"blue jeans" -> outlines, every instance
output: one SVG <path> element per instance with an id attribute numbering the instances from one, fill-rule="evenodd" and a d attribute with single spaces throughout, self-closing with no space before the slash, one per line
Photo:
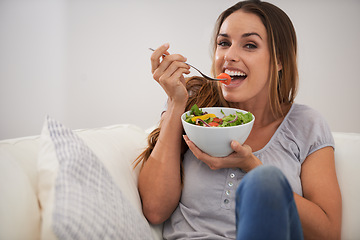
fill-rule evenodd
<path id="1" fill-rule="evenodd" d="M 246 174 L 236 192 L 236 213 L 237 235 L 237 240 L 249 240 L 256 239 L 277 240 L 288 239 L 294 240 L 303 239 L 302 229 L 294 199 L 292 190 L 286 178 L 280 170 L 276 167 L 263 165 L 256 168 Z"/>

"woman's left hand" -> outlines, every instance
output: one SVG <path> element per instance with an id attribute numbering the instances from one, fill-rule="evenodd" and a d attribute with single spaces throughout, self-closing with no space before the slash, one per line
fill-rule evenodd
<path id="1" fill-rule="evenodd" d="M 184 139 L 189 148 L 193 153 L 195 157 L 202 161 L 206 164 L 213 170 L 224 168 L 241 168 L 243 171 L 248 172 L 263 163 L 253 154 L 250 146 L 246 144 L 242 145 L 238 142 L 234 140 L 231 143 L 231 148 L 235 151 L 229 155 L 225 157 L 213 157 L 205 153 L 201 150 L 191 141 L 189 139 L 185 134 Z"/>

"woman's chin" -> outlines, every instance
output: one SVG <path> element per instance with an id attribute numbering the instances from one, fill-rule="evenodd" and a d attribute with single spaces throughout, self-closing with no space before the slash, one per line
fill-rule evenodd
<path id="1" fill-rule="evenodd" d="M 243 84 L 245 80 L 245 79 L 241 80 L 232 80 L 230 84 L 228 85 L 222 84 L 222 93 L 224 97 L 227 102 L 239 102 L 243 101 L 244 97 L 244 94 L 242 94 L 242 90 L 243 91 L 241 87 Z"/>

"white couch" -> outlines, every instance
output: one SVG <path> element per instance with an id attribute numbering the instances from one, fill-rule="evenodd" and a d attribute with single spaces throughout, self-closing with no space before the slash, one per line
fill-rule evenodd
<path id="1" fill-rule="evenodd" d="M 53 204 L 54 200 L 54 180 L 60 167 L 46 166 L 48 159 L 55 158 L 53 144 L 49 139 L 49 133 L 43 130 L 41 135 L 0 141 L 0 239 L 12 240 L 19 239 L 52 239 L 55 235 L 51 226 L 52 221 L 51 217 L 55 208 Z M 133 169 L 133 162 L 146 145 L 146 138 L 149 133 L 133 125 L 117 125 L 93 129 L 77 130 L 73 131 L 97 157 L 106 168 L 118 188 L 133 208 L 128 208 L 124 210 L 131 209 L 130 214 L 140 216 L 144 219 L 141 210 L 141 204 L 137 190 L 137 177 L 139 169 Z M 334 132 L 336 147 L 336 167 L 343 200 L 343 216 L 342 239 L 360 239 L 360 152 L 360 134 Z M 145 239 L 161 239 L 161 225 L 157 226 L 150 226 L 150 231 Z M 129 216 L 119 216 L 121 221 L 116 224 L 125 224 L 127 229 L 134 227 L 136 230 L 138 226 L 129 226 Z M 51 170 L 49 179 L 49 171 L 44 175 L 46 168 Z M 119 239 L 129 239 L 127 235 Z"/>

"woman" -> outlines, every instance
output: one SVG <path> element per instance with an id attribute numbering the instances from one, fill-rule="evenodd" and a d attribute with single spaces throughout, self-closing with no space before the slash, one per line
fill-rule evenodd
<path id="1" fill-rule="evenodd" d="M 256 1 L 246 1 L 235 4 L 220 15 L 214 33 L 214 53 L 212 70 L 215 77 L 222 72 L 230 74 L 233 79 L 230 85 L 206 81 L 196 76 L 185 81 L 184 74 L 189 74 L 189 66 L 185 64 L 186 58 L 178 54 L 168 54 L 169 44 L 164 44 L 153 52 L 151 59 L 153 77 L 162 87 L 168 96 L 167 110 L 162 115 L 160 126 L 149 137 L 149 146 L 139 158 L 143 163 L 139 178 L 139 190 L 142 201 L 144 214 L 151 223 L 157 224 L 165 221 L 163 234 L 166 239 L 339 239 L 341 234 L 341 197 L 335 170 L 333 141 L 329 127 L 322 117 L 309 107 L 293 103 L 297 88 L 296 37 L 291 21 L 283 11 L 269 3 Z M 183 133 L 180 116 L 195 103 L 201 107 L 210 106 L 228 106 L 251 111 L 256 117 L 252 131 L 243 146 L 234 140 L 231 144 L 233 153 L 223 158 L 212 157 L 199 150 Z"/>

